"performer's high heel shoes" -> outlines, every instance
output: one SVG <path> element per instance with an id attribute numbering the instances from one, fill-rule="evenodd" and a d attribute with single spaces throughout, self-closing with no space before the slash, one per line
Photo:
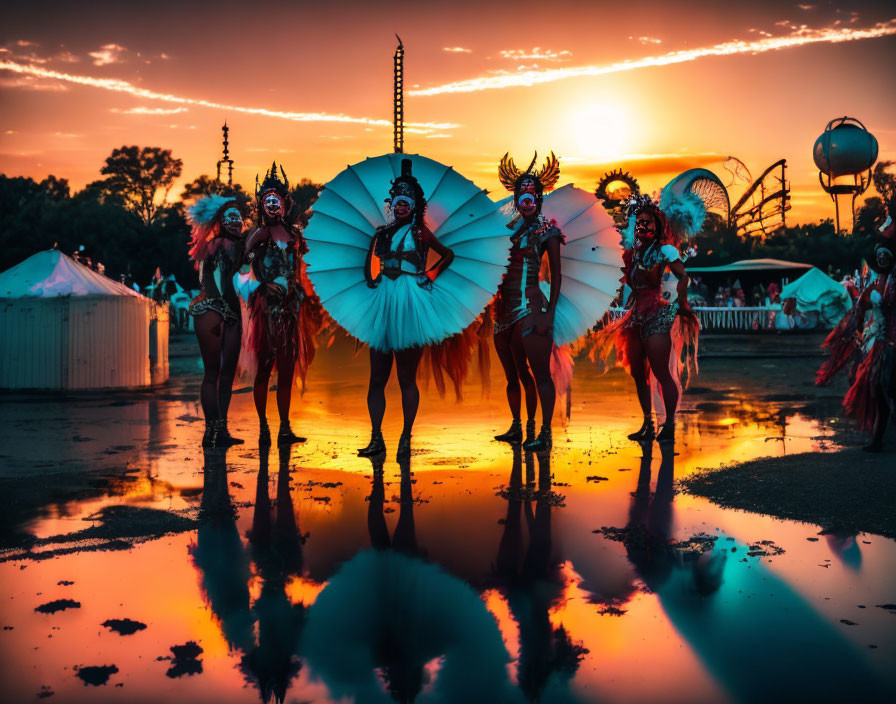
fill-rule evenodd
<path id="1" fill-rule="evenodd" d="M 217 446 L 222 447 L 230 447 L 235 445 L 244 444 L 244 440 L 233 436 L 228 431 L 226 419 L 222 419 L 217 422 L 219 423 L 216 441 Z"/>
<path id="2" fill-rule="evenodd" d="M 370 443 L 366 447 L 362 448 L 357 451 L 358 456 L 365 457 L 373 457 L 385 453 L 386 447 L 381 430 L 377 430 L 372 432 Z"/>
<path id="3" fill-rule="evenodd" d="M 222 419 L 217 419 L 207 423 L 205 432 L 203 436 L 202 446 L 208 448 L 218 447 L 219 448 L 225 448 L 244 443 L 243 440 L 232 436 L 228 431 L 226 420 Z"/>
<path id="4" fill-rule="evenodd" d="M 409 460 L 411 456 L 411 434 L 403 432 L 399 440 L 396 456 L 396 461 L 399 462 Z"/>
<path id="5" fill-rule="evenodd" d="M 628 435 L 628 439 L 639 442 L 654 439 L 655 432 L 652 418 L 646 417 L 640 429 Z"/>
<path id="6" fill-rule="evenodd" d="M 286 446 L 294 444 L 306 442 L 307 438 L 294 434 L 288 422 L 286 423 L 281 423 L 277 438 L 277 442 L 278 446 Z"/>
<path id="7" fill-rule="evenodd" d="M 494 436 L 494 439 L 498 441 L 513 443 L 518 443 L 522 441 L 523 437 L 522 424 L 520 419 L 514 419 L 509 429 L 504 433 Z"/>
<path id="8" fill-rule="evenodd" d="M 523 448 L 528 451 L 537 452 L 551 449 L 552 445 L 552 432 L 550 426 L 542 426 L 540 433 L 537 437 L 524 443 Z"/>
<path id="9" fill-rule="evenodd" d="M 658 444 L 663 445 L 672 445 L 675 441 L 675 424 L 674 420 L 667 420 L 663 425 L 656 437 Z"/>

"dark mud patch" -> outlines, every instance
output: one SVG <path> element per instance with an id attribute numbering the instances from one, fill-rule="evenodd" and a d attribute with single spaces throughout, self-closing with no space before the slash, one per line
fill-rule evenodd
<path id="1" fill-rule="evenodd" d="M 59 599 L 41 605 L 34 608 L 35 611 L 40 613 L 51 614 L 71 608 L 81 608 L 81 603 L 70 599 Z"/>
<path id="2" fill-rule="evenodd" d="M 86 501 L 102 496 L 124 494 L 137 479 L 140 472 L 138 467 L 128 467 L 118 471 L 101 470 L 91 471 L 42 472 L 40 481 L 34 481 L 33 475 L 0 478 L 0 549 L 27 547 L 35 542 L 34 536 L 22 529 L 22 525 L 34 519 L 49 515 L 59 508 L 64 509 L 67 503 Z"/>
<path id="3" fill-rule="evenodd" d="M 679 555 L 686 559 L 701 555 L 714 549 L 718 536 L 701 533 L 695 534 L 684 540 L 678 541 L 668 539 L 661 535 L 655 534 L 642 525 L 635 525 L 623 528 L 605 526 L 591 532 L 601 535 L 608 540 L 623 543 L 627 551 L 633 552 L 654 551 L 660 551 Z"/>
<path id="4" fill-rule="evenodd" d="M 0 556 L 0 562 L 25 559 L 40 560 L 75 552 L 118 550 L 129 549 L 134 543 L 197 529 L 198 521 L 177 513 L 156 509 L 121 505 L 105 507 L 88 520 L 96 521 L 97 525 L 75 532 L 34 540 L 28 545 L 26 551 L 12 551 Z"/>
<path id="5" fill-rule="evenodd" d="M 98 521 L 98 525 L 68 534 L 57 535 L 37 542 L 37 544 L 48 544 L 99 539 L 106 540 L 160 537 L 164 535 L 183 532 L 195 529 L 198 525 L 197 521 L 179 514 L 157 509 L 121 505 L 104 507 L 90 519 Z"/>
<path id="6" fill-rule="evenodd" d="M 171 666 L 166 672 L 166 676 L 170 678 L 178 678 L 185 675 L 190 676 L 197 674 L 201 674 L 203 670 L 202 661 L 198 659 L 204 650 L 194 641 L 190 641 L 185 644 L 172 646 L 170 648 L 172 656 L 159 656 L 156 661 L 162 661 L 167 660 L 171 662 Z"/>
<path id="7" fill-rule="evenodd" d="M 114 665 L 105 665 L 101 666 L 93 666 L 81 667 L 77 669 L 76 674 L 86 685 L 99 686 L 107 683 L 111 675 L 119 672 L 118 668 Z"/>
<path id="8" fill-rule="evenodd" d="M 122 619 L 109 619 L 103 622 L 101 625 L 123 636 L 131 635 L 141 630 L 146 629 L 146 624 L 126 618 Z"/>
<path id="9" fill-rule="evenodd" d="M 896 495 L 896 474 L 893 470 L 896 458 L 893 453 L 869 454 L 856 449 L 847 449 L 834 453 L 807 453 L 775 458 L 764 458 L 733 466 L 696 474 L 681 481 L 681 485 L 688 493 L 705 497 L 726 508 L 734 508 L 817 524 L 827 531 L 855 533 L 870 532 L 896 539 L 896 513 L 892 509 L 892 496 Z"/>

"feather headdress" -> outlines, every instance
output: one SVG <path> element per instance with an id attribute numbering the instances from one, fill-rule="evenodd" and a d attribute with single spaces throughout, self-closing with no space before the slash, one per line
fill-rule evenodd
<path id="1" fill-rule="evenodd" d="M 540 170 L 533 171 L 537 158 L 537 152 L 535 153 L 532 161 L 523 172 L 518 169 L 508 152 L 502 158 L 499 164 L 499 179 L 508 191 L 514 192 L 522 178 L 526 176 L 530 177 L 537 181 L 545 191 L 551 190 L 559 179 L 560 172 L 559 161 L 552 151 Z"/>
<path id="2" fill-rule="evenodd" d="M 671 188 L 665 188 L 661 195 L 659 207 L 665 214 L 671 226 L 679 237 L 690 239 L 697 235 L 702 230 L 707 214 L 707 208 L 702 198 L 694 192 L 688 190 L 676 195 Z"/>
<path id="3" fill-rule="evenodd" d="M 220 232 L 220 215 L 229 207 L 238 207 L 237 201 L 232 197 L 213 194 L 200 199 L 187 210 L 188 222 L 192 225 L 189 255 L 197 265 L 201 261 L 216 249 L 213 244 Z"/>

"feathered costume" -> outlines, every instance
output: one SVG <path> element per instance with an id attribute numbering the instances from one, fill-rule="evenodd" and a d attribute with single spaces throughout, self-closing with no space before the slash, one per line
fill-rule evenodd
<path id="1" fill-rule="evenodd" d="M 869 449 L 879 450 L 886 424 L 894 410 L 893 406 L 896 401 L 896 311 L 896 276 L 893 272 L 894 260 L 894 242 L 890 236 L 877 241 L 872 259 L 872 266 L 876 275 L 858 298 L 850 314 L 846 315 L 828 336 L 823 346 L 828 352 L 828 358 L 822 365 L 816 377 L 816 385 L 827 385 L 840 369 L 853 367 L 855 376 L 842 401 L 846 414 L 855 420 L 863 431 L 875 433 Z"/>
<path id="2" fill-rule="evenodd" d="M 222 232 L 221 217 L 226 209 L 238 207 L 234 198 L 218 195 L 211 195 L 200 199 L 187 211 L 188 219 L 192 226 L 189 255 L 199 273 L 200 293 L 190 304 L 189 311 L 194 317 L 212 309 L 228 321 L 239 322 L 239 300 L 233 284 L 233 277 L 239 269 L 241 257 L 241 247 L 239 241 Z"/>
<path id="3" fill-rule="evenodd" d="M 571 345 L 590 331 L 603 316 L 615 296 L 622 251 L 613 219 L 604 208 L 590 193 L 568 184 L 558 189 L 546 192 L 543 198 L 541 222 L 562 231 L 561 266 L 563 281 L 554 315 L 553 334 L 554 347 L 551 358 L 551 373 L 558 394 L 566 397 L 566 416 L 570 413 L 571 398 L 570 393 L 574 364 Z M 530 285 L 537 281 L 544 301 L 550 296 L 549 274 L 547 264 L 539 254 L 527 267 L 526 274 Z M 499 166 L 499 179 L 507 189 L 513 191 L 520 172 L 509 155 L 505 155 Z M 518 299 L 516 288 L 523 289 L 521 272 L 516 271 L 522 261 L 516 262 L 512 251 L 511 264 L 501 290 Z M 513 230 L 519 221 L 511 196 L 501 201 L 502 209 L 514 216 L 507 226 Z M 548 178 L 549 187 L 555 183 L 556 158 L 550 158 L 542 170 Z M 498 296 L 496 329 L 506 328 L 513 315 L 501 322 L 502 295 Z M 526 171 L 533 171 L 534 159 Z M 517 288 L 509 282 L 519 279 Z"/>
<path id="4" fill-rule="evenodd" d="M 628 309 L 623 316 L 607 324 L 593 336 L 587 345 L 591 361 L 602 360 L 605 364 L 614 352 L 617 363 L 630 372 L 630 365 L 626 353 L 629 337 L 636 335 L 643 340 L 654 334 L 671 334 L 673 342 L 673 352 L 670 367 L 674 378 L 679 379 L 678 363 L 684 353 L 684 374 L 688 376 L 697 371 L 699 324 L 696 318 L 680 316 L 676 296 L 675 277 L 669 270 L 669 263 L 686 260 L 679 246 L 680 237 L 691 238 L 700 231 L 706 216 L 706 207 L 698 195 L 688 192 L 677 195 L 665 188 L 657 205 L 647 196 L 637 196 L 630 201 L 627 226 L 622 233 L 623 257 L 622 276 L 618 282 L 631 288 L 632 294 L 628 302 Z M 666 224 L 652 242 L 641 242 L 635 235 L 635 220 L 639 208 L 652 205 L 665 215 Z"/>
<path id="5" fill-rule="evenodd" d="M 507 243 L 498 226 L 503 217 L 485 192 L 449 167 L 420 155 L 386 154 L 350 166 L 325 185 L 316 203 L 305 236 L 312 248 L 307 257 L 308 276 L 328 314 L 352 337 L 382 352 L 419 347 L 428 348 L 423 365 L 431 367 L 441 392 L 444 388 L 443 370 L 452 380 L 458 393 L 469 363 L 471 350 L 480 346 L 480 316 L 498 288 L 507 254 Z M 389 201 L 401 196 L 418 203 L 411 223 L 400 225 L 393 220 L 389 209 L 379 205 L 391 183 Z M 449 268 L 439 269 L 443 259 L 434 250 L 434 241 L 454 252 Z M 416 186 L 402 177 L 411 175 Z"/>
<path id="6" fill-rule="evenodd" d="M 258 226 L 247 239 L 245 260 L 250 264 L 251 280 L 242 285 L 248 293 L 246 307 L 247 329 L 243 344 L 244 369 L 255 371 L 253 395 L 261 426 L 260 436 L 263 443 L 270 438 L 266 417 L 266 404 L 270 375 L 275 364 L 278 373 L 277 403 L 280 419 L 279 446 L 306 440 L 292 433 L 288 423 L 293 379 L 304 389 L 308 369 L 315 355 L 316 337 L 325 325 L 325 318 L 311 287 L 304 274 L 303 255 L 309 251 L 302 234 L 289 218 L 293 203 L 289 193 L 289 182 L 282 167 L 273 163 L 260 186 L 256 179 L 256 201 Z"/>
<path id="7" fill-rule="evenodd" d="M 242 215 L 235 200 L 231 196 L 211 195 L 200 199 L 186 212 L 192 227 L 189 254 L 199 272 L 200 294 L 190 303 L 189 312 L 194 318 L 194 327 L 203 361 L 204 373 L 200 391 L 200 399 L 206 422 L 206 428 L 202 443 L 204 447 L 229 446 L 243 442 L 231 436 L 227 428 L 227 414 L 240 350 L 241 324 L 239 299 L 233 281 L 242 259 Z"/>
<path id="8" fill-rule="evenodd" d="M 316 347 L 316 336 L 326 326 L 323 313 L 304 272 L 303 256 L 309 251 L 306 242 L 296 227 L 287 223 L 282 217 L 278 219 L 268 217 L 264 212 L 264 199 L 271 194 L 279 195 L 285 204 L 289 197 L 289 183 L 281 165 L 280 170 L 283 180 L 278 177 L 276 164 L 273 164 L 261 185 L 256 188 L 260 226 L 246 239 L 246 260 L 251 268 L 251 282 L 244 285 L 247 296 L 248 329 L 244 345 L 244 368 L 255 369 L 260 358 L 274 356 L 295 358 L 295 381 L 304 389 L 308 370 L 314 358 Z"/>

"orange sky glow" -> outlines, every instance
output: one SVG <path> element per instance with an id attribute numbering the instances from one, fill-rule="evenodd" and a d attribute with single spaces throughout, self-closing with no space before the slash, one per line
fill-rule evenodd
<path id="1" fill-rule="evenodd" d="M 272 160 L 282 161 L 291 181 L 304 177 L 323 183 L 349 163 L 391 150 L 392 55 L 397 31 L 406 47 L 406 149 L 448 163 L 499 198 L 496 163 L 507 150 L 520 161 L 552 150 L 561 158 L 562 180 L 590 190 L 604 173 L 619 166 L 636 176 L 645 190 L 657 189 L 682 170 L 699 166 L 714 170 L 726 184 L 733 182 L 724 161 L 737 156 L 756 176 L 775 160 L 786 157 L 792 189 L 790 223 L 814 221 L 834 214 L 830 199 L 820 188 L 810 149 L 828 121 L 846 115 L 859 118 L 880 141 L 880 160 L 896 160 L 896 102 L 884 78 L 896 58 L 896 13 L 885 3 L 798 3 L 761 1 L 731 8 L 700 0 L 672 3 L 647 0 L 631 7 L 605 2 L 506 3 L 458 2 L 433 7 L 426 3 L 306 2 L 275 0 L 260 7 L 244 1 L 174 3 L 164 0 L 140 9 L 102 0 L 86 8 L 42 0 L 0 12 L 0 173 L 42 178 L 52 173 L 78 189 L 97 178 L 105 156 L 125 143 L 169 148 L 184 161 L 183 182 L 215 171 L 224 119 L 229 125 L 235 180 L 249 187 Z M 731 185 L 732 201 L 742 193 L 744 184 Z"/>

